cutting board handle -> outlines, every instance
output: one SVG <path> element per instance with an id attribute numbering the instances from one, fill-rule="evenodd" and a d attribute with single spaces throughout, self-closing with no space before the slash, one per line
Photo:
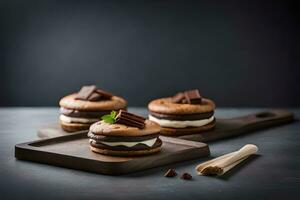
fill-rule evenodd
<path id="1" fill-rule="evenodd" d="M 268 127 L 278 125 L 283 123 L 292 121 L 294 118 L 294 114 L 286 110 L 278 109 L 273 109 L 271 110 L 265 111 L 252 114 L 241 117 L 230 119 L 233 120 L 238 120 L 239 122 L 243 122 L 242 124 L 248 128 L 252 128 L 254 129 Z"/>
<path id="2" fill-rule="evenodd" d="M 238 136 L 252 131 L 256 131 L 265 128 L 272 127 L 288 123 L 293 121 L 294 117 L 293 113 L 286 110 L 280 109 L 273 109 L 267 111 L 255 113 L 248 115 L 243 116 L 229 119 L 221 119 L 217 118 L 217 123 L 215 129 L 210 131 L 192 135 L 181 136 L 180 138 L 190 140 L 203 142 L 207 142 L 225 138 L 229 137 Z"/>

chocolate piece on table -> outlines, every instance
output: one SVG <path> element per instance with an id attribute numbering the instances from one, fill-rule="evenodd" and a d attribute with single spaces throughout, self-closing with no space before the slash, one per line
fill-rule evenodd
<path id="1" fill-rule="evenodd" d="M 124 110 L 120 110 L 117 116 L 116 117 L 116 123 L 123 124 L 129 126 L 136 127 L 141 129 L 145 127 L 145 118 L 142 117 L 128 112 Z"/>
<path id="2" fill-rule="evenodd" d="M 175 103 L 181 103 L 182 101 L 185 97 L 183 93 L 177 93 L 176 95 L 172 97 L 172 102 Z"/>
<path id="3" fill-rule="evenodd" d="M 177 174 L 175 170 L 173 169 L 169 169 L 165 174 L 164 176 L 167 177 L 175 177 Z"/>
<path id="4" fill-rule="evenodd" d="M 96 87 L 95 85 L 90 85 L 92 86 L 83 86 L 79 92 L 78 93 L 76 98 L 74 99 L 81 100 L 88 100 L 88 99 L 92 94 L 95 91 Z"/>
<path id="5" fill-rule="evenodd" d="M 184 97 L 185 97 L 183 101 L 183 103 L 194 104 L 200 104 L 202 100 L 202 99 L 198 90 L 196 89 L 197 90 L 192 90 L 184 92 Z"/>
<path id="6" fill-rule="evenodd" d="M 182 174 L 180 178 L 186 180 L 191 180 L 192 178 L 192 177 L 189 173 L 186 173 Z"/>

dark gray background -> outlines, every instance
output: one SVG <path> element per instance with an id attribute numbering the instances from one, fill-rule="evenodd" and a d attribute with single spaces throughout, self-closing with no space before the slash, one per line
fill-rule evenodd
<path id="1" fill-rule="evenodd" d="M 209 97 L 215 100 L 218 106 L 268 106 L 300 106 L 300 87 L 297 81 L 299 71 L 298 67 L 299 61 L 299 34 L 297 8 L 289 1 L 10 1 L 6 0 L 0 2 L 0 78 L 1 90 L 0 106 L 47 106 L 57 105 L 58 100 L 64 95 L 79 90 L 81 85 L 94 83 L 105 89 L 128 99 L 130 106 L 144 106 L 153 98 L 172 95 L 178 91 L 194 88 L 199 88 L 203 96 Z"/>

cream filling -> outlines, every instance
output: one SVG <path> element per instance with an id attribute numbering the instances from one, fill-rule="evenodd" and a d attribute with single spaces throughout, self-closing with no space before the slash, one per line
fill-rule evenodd
<path id="1" fill-rule="evenodd" d="M 154 138 L 152 139 L 143 141 L 135 142 L 102 142 L 101 140 L 101 143 L 109 146 L 121 146 L 132 147 L 138 144 L 144 144 L 148 146 L 148 147 L 152 147 L 155 143 L 157 139 L 158 138 Z M 91 142 L 91 139 L 90 140 Z"/>
<path id="2" fill-rule="evenodd" d="M 60 115 L 60 120 L 67 123 L 93 123 L 99 121 L 100 121 L 100 119 L 92 118 L 83 118 L 71 117 L 63 115 Z"/>
<path id="3" fill-rule="evenodd" d="M 207 119 L 197 120 L 178 121 L 175 120 L 159 119 L 151 115 L 149 115 L 149 120 L 153 121 L 159 124 L 160 126 L 165 127 L 177 128 L 194 127 L 200 127 L 208 124 L 214 120 L 214 116 L 211 117 Z"/>

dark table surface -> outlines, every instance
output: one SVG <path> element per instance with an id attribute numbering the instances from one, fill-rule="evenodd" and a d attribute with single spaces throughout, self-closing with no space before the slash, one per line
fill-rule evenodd
<path id="1" fill-rule="evenodd" d="M 300 199 L 300 123 L 296 119 L 294 123 L 264 130 L 238 137 L 209 143 L 212 156 L 218 156 L 236 150 L 249 142 L 255 144 L 259 147 L 259 156 L 255 156 L 225 176 L 220 178 L 212 177 L 197 176 L 194 169 L 197 164 L 209 159 L 205 158 L 157 168 L 122 176 L 108 176 L 24 161 L 16 160 L 14 156 L 14 145 L 20 143 L 38 139 L 36 129 L 44 124 L 57 122 L 58 114 L 58 108 L 0 108 L 0 196 L 0 200 L 13 199 L 93 199 L 190 199 L 272 199 L 282 198 L 291 199 Z M 263 109 L 217 109 L 216 117 L 228 118 L 247 114 L 262 110 Z M 188 172 L 193 175 L 193 181 L 185 181 L 178 178 L 166 178 L 162 175 L 170 167 L 175 168 L 179 173 Z M 147 110 L 139 108 L 133 108 L 129 110 L 145 115 Z M 300 117 L 300 109 L 293 109 L 297 119 Z"/>

